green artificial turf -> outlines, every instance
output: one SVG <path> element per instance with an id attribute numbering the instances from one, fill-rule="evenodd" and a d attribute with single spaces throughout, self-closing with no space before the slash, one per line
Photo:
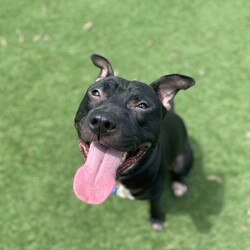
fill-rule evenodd
<path id="1" fill-rule="evenodd" d="M 0 250 L 7 250 L 69 250 L 122 249 L 143 250 L 149 249 L 170 250 L 250 250 L 250 203 L 250 117 L 249 113 L 250 45 L 250 5 L 248 0 L 209 1 L 195 0 L 117 1 L 113 0 L 37 1 L 26 0 L 14 1 L 0 0 L 0 174 Z M 159 233 L 152 232 L 148 223 L 148 204 L 111 197 L 102 206 L 89 206 L 76 199 L 72 190 L 72 182 L 75 171 L 82 164 L 73 123 L 75 113 L 84 92 L 89 84 L 93 82 L 99 71 L 90 63 L 89 56 L 93 53 L 99 53 L 108 58 L 119 75 L 129 79 L 138 79 L 148 83 L 165 74 L 178 73 L 189 75 L 196 79 L 196 85 L 187 91 L 180 92 L 176 98 L 176 109 L 187 123 L 196 158 L 195 167 L 188 178 L 189 192 L 184 198 L 175 199 L 167 188 L 165 206 L 167 221 L 164 231 Z"/>

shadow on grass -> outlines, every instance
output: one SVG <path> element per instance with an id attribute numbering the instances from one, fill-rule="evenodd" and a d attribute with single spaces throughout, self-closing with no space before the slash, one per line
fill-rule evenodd
<path id="1" fill-rule="evenodd" d="M 210 230 L 212 226 L 211 220 L 210 216 L 218 216 L 221 210 L 223 205 L 224 191 L 224 184 L 222 183 L 223 177 L 218 173 L 214 173 L 210 177 L 204 173 L 203 168 L 203 154 L 202 149 L 195 139 L 191 139 L 191 144 L 194 152 L 195 158 L 194 166 L 186 180 L 188 187 L 188 193 L 184 196 L 180 198 L 176 198 L 171 192 L 169 187 L 170 181 L 169 182 L 168 188 L 166 188 L 166 194 L 164 204 L 166 215 L 166 219 L 168 214 L 189 214 L 193 220 L 197 228 L 201 232 L 206 232 Z"/>

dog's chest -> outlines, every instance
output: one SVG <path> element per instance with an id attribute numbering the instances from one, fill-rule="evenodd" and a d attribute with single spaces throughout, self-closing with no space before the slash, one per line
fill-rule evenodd
<path id="1" fill-rule="evenodd" d="M 119 182 L 117 182 L 115 188 L 113 190 L 112 194 L 118 196 L 122 198 L 124 198 L 128 199 L 133 200 L 135 199 L 129 190 L 130 189 L 128 189 L 123 185 Z"/>

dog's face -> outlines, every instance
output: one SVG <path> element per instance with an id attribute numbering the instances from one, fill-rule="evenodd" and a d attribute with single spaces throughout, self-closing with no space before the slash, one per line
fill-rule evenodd
<path id="1" fill-rule="evenodd" d="M 144 155 L 149 148 L 155 145 L 159 135 L 160 122 L 164 114 L 164 108 L 152 87 L 143 83 L 135 81 L 128 81 L 122 78 L 114 77 L 110 76 L 93 84 L 89 87 L 76 115 L 75 123 L 79 138 L 82 151 L 85 158 L 87 157 L 89 145 L 95 140 L 107 147 L 111 147 L 117 150 L 128 153 L 128 159 L 131 163 L 137 157 L 137 161 Z M 131 165 L 124 162 L 126 166 Z M 125 166 L 120 166 L 121 170 Z"/>
<path id="2" fill-rule="evenodd" d="M 92 204 L 98 204 L 104 201 L 109 195 L 115 184 L 115 175 L 124 173 L 138 164 L 150 151 L 156 143 L 160 132 L 160 124 L 166 112 L 172 108 L 172 101 L 178 90 L 187 88 L 193 84 L 193 80 L 188 77 L 177 75 L 173 75 L 165 76 L 157 80 L 150 85 L 136 81 L 129 81 L 119 77 L 115 77 L 111 66 L 107 59 L 93 54 L 92 60 L 95 65 L 102 69 L 95 83 L 90 86 L 81 103 L 76 115 L 75 124 L 79 138 L 79 143 L 85 162 L 85 167 L 79 169 L 75 177 L 74 186 L 75 192 L 79 199 Z M 81 191 L 85 189 L 84 193 Z"/>

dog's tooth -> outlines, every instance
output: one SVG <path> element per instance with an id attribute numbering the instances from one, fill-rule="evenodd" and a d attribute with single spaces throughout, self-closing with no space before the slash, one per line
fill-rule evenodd
<path id="1" fill-rule="evenodd" d="M 122 162 L 125 162 L 126 159 L 128 154 L 127 152 L 124 152 L 122 158 Z"/>
<path id="2" fill-rule="evenodd" d="M 126 168 L 124 172 L 126 173 L 127 172 L 135 166 L 137 164 L 134 164 L 130 165 L 130 166 Z"/>
<path id="3" fill-rule="evenodd" d="M 152 144 L 151 142 L 146 142 L 143 146 L 150 148 Z"/>

